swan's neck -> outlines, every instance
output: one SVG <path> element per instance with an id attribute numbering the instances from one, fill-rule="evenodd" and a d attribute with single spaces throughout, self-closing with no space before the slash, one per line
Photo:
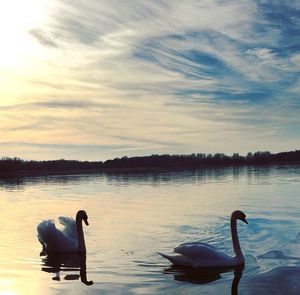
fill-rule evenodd
<path id="1" fill-rule="evenodd" d="M 85 243 L 83 232 L 82 223 L 82 219 L 76 218 L 77 233 L 78 243 L 78 252 L 86 252 L 86 248 Z"/>
<path id="2" fill-rule="evenodd" d="M 231 218 L 231 230 L 232 240 L 234 252 L 236 256 L 236 258 L 242 262 L 244 261 L 244 257 L 240 247 L 240 245 L 237 232 L 237 222 L 236 218 Z"/>

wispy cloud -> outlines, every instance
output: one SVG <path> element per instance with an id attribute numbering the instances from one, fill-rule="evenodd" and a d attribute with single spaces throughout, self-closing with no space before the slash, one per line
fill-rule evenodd
<path id="1" fill-rule="evenodd" d="M 13 78 L 26 84 L 13 104 L 0 107 L 0 123 L 2 142 L 25 143 L 55 145 L 62 142 L 72 151 L 79 150 L 82 142 L 95 147 L 103 145 L 107 147 L 106 156 L 142 154 L 166 152 L 245 152 L 249 150 L 266 149 L 273 151 L 299 148 L 300 136 L 295 127 L 299 121 L 299 86 L 300 8 L 298 2 L 234 0 L 172 1 L 155 0 L 151 1 L 78 1 L 53 1 L 47 9 L 47 17 L 44 22 L 31 28 L 27 33 L 38 55 L 31 60 L 33 69 L 28 70 L 31 74 Z M 82 158 L 91 158 L 87 152 L 75 153 Z M 57 149 L 57 158 L 61 155 Z M 104 158 L 98 154 L 96 158 Z"/>
<path id="2" fill-rule="evenodd" d="M 38 42 L 39 42 L 43 45 L 51 48 L 52 47 L 56 48 L 57 46 L 56 44 L 51 37 L 47 36 L 45 32 L 42 31 L 37 29 L 34 29 L 29 32 L 31 36 L 32 36 L 38 40 Z"/>

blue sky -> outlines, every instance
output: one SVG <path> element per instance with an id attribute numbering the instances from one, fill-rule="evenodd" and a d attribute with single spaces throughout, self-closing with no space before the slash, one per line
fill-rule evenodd
<path id="1" fill-rule="evenodd" d="M 8 4 L 1 4 L 1 33 L 3 46 L 0 61 L 0 124 L 2 156 L 16 156 L 27 159 L 60 159 L 103 160 L 114 157 L 168 153 L 213 153 L 220 152 L 245 154 L 249 151 L 266 150 L 273 152 L 300 149 L 300 85 L 299 81 L 300 61 L 300 1 L 191 1 L 141 1 L 89 0 L 41 1 L 33 0 L 22 2 L 13 0 Z"/>

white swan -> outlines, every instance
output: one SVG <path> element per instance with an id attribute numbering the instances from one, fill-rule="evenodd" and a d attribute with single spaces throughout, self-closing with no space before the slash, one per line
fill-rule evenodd
<path id="1" fill-rule="evenodd" d="M 62 231 L 57 229 L 55 225 L 53 220 L 47 220 L 43 221 L 37 226 L 38 238 L 42 245 L 44 251 L 57 252 L 86 252 L 86 248 L 85 243 L 82 226 L 82 219 L 88 226 L 88 216 L 84 210 L 78 210 L 76 217 L 76 222 L 73 218 L 65 217 L 59 217 L 59 222 L 65 227 Z"/>
<path id="2" fill-rule="evenodd" d="M 162 256 L 170 261 L 175 265 L 189 267 L 230 267 L 239 265 L 243 265 L 245 260 L 242 252 L 240 246 L 237 231 L 237 219 L 238 219 L 248 224 L 246 216 L 242 211 L 238 210 L 232 213 L 231 218 L 231 232 L 233 247 L 235 255 L 234 257 L 228 255 L 222 252 L 214 246 L 200 242 L 186 243 L 180 245 L 174 249 L 174 252 L 181 255 L 172 256 L 164 254 L 157 252 Z"/>

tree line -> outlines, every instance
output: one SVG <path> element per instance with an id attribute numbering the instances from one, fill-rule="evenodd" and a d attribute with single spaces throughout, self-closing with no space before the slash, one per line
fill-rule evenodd
<path id="1" fill-rule="evenodd" d="M 62 159 L 58 160 L 38 161 L 29 161 L 16 158 L 2 157 L 0 160 L 0 170 L 1 174 L 16 174 L 26 171 L 34 174 L 43 173 L 55 174 L 57 172 L 74 172 L 78 173 L 83 172 L 92 172 L 119 169 L 123 169 L 127 170 L 134 169 L 178 169 L 182 168 L 187 169 L 193 169 L 202 167 L 217 166 L 215 167 L 230 166 L 253 165 L 288 164 L 300 164 L 300 150 L 294 150 L 296 151 L 284 152 L 273 154 L 267 151 L 258 151 L 254 153 L 249 152 L 246 156 L 242 156 L 237 153 L 232 154 L 231 156 L 220 153 L 213 154 L 197 153 L 185 155 L 168 155 L 170 154 L 132 157 L 125 156 L 121 158 L 117 158 L 105 161 L 86 161 L 68 160 Z"/>

